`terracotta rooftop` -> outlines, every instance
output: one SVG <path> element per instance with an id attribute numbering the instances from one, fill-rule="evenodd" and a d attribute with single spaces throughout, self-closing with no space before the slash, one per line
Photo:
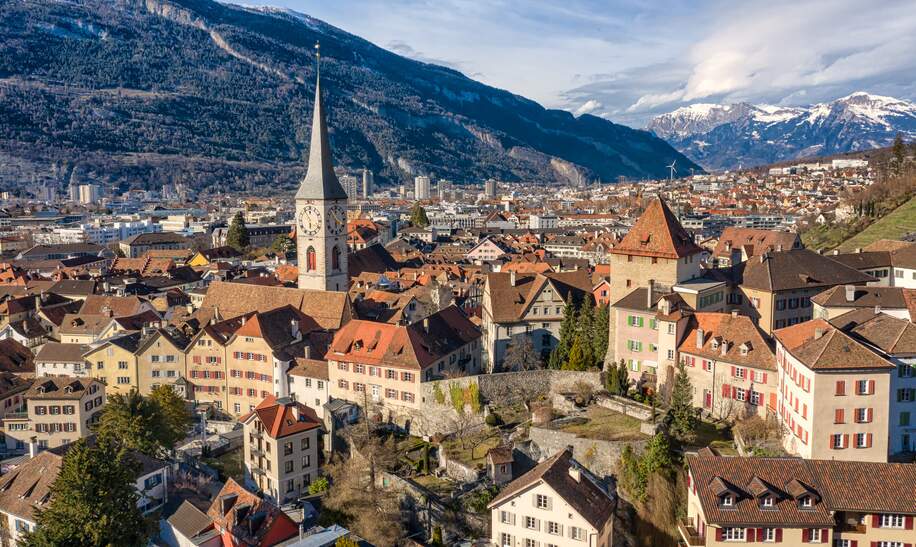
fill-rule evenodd
<path id="1" fill-rule="evenodd" d="M 251 285 L 217 281 L 212 283 L 209 287 L 201 308 L 217 308 L 223 317 L 233 317 L 253 311 L 265 312 L 289 305 L 310 317 L 323 329 L 336 330 L 350 318 L 350 304 L 346 293 L 279 287 Z"/>
<path id="2" fill-rule="evenodd" d="M 261 422 L 266 433 L 273 438 L 277 439 L 321 427 L 322 423 L 312 409 L 305 405 L 288 398 L 277 399 L 274 395 L 269 395 L 256 406 L 254 410 L 238 420 L 243 423 L 247 423 L 256 418 Z"/>
<path id="3" fill-rule="evenodd" d="M 800 241 L 796 233 L 782 231 L 732 227 L 726 227 L 723 231 L 712 254 L 718 258 L 730 258 L 732 252 L 743 250 L 749 258 L 769 251 L 784 250 L 789 250 L 800 246 Z"/>
<path id="4" fill-rule="evenodd" d="M 822 319 L 815 319 L 774 331 L 774 335 L 790 354 L 812 370 L 842 370 L 861 369 L 886 370 L 895 369 L 894 365 L 826 321 Z"/>
<path id="5" fill-rule="evenodd" d="M 676 259 L 699 253 L 703 250 L 694 241 L 693 237 L 683 227 L 664 201 L 659 198 L 655 198 L 620 242 L 608 251 L 613 254 L 632 255 Z"/>
<path id="6" fill-rule="evenodd" d="M 863 284 L 876 281 L 874 278 L 807 249 L 796 249 L 796 250 L 766 253 L 747 261 L 736 267 L 736 271 L 740 276 L 740 284 L 745 287 L 767 291 L 779 291 L 849 284 Z"/>
<path id="7" fill-rule="evenodd" d="M 516 322 L 521 320 L 534 300 L 546 286 L 550 285 L 565 302 L 573 295 L 577 301 L 586 296 L 591 297 L 591 280 L 586 270 L 528 275 L 516 274 L 514 286 L 511 273 L 491 273 L 487 275 L 487 280 L 494 322 Z"/>
<path id="8" fill-rule="evenodd" d="M 689 320 L 689 324 L 679 348 L 680 352 L 739 365 L 745 365 L 759 369 L 776 370 L 775 355 L 771 344 L 750 318 L 746 316 L 727 313 L 695 312 Z M 699 329 L 703 331 L 702 347 L 697 348 Z M 727 343 L 726 352 L 722 354 L 722 346 Z"/>
<path id="9" fill-rule="evenodd" d="M 881 313 L 851 329 L 850 334 L 854 337 L 862 340 L 876 347 L 886 354 L 896 356 L 916 356 L 916 326 L 912 322 Z"/>

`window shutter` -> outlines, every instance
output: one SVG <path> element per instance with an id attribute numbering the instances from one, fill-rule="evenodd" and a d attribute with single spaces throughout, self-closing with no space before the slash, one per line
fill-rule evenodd
<path id="1" fill-rule="evenodd" d="M 875 381 L 873 380 L 868 380 L 868 394 L 874 394 L 875 392 Z"/>
<path id="2" fill-rule="evenodd" d="M 858 547 L 857 544 L 857 540 L 850 540 L 850 547 Z"/>
<path id="3" fill-rule="evenodd" d="M 765 537 L 765 532 L 763 528 L 757 528 L 756 531 L 756 537 L 757 541 L 764 541 Z"/>
<path id="4" fill-rule="evenodd" d="M 843 434 L 842 439 L 842 444 L 843 448 L 847 448 L 849 445 L 849 434 Z"/>
<path id="5" fill-rule="evenodd" d="M 844 423 L 844 409 L 836 409 L 835 412 L 835 423 L 840 424 Z"/>
<path id="6" fill-rule="evenodd" d="M 722 396 L 726 398 L 729 398 L 731 393 L 731 389 L 729 385 L 727 384 L 723 384 L 722 387 Z"/>
<path id="7" fill-rule="evenodd" d="M 872 408 L 868 408 L 866 414 L 867 422 L 871 424 L 873 417 L 873 410 Z"/>
<path id="8" fill-rule="evenodd" d="M 745 531 L 746 542 L 751 543 L 755 541 L 755 529 L 753 528 L 747 528 Z"/>
<path id="9" fill-rule="evenodd" d="M 777 528 L 775 533 L 776 539 L 774 540 L 778 543 L 782 542 L 782 539 L 783 531 L 781 528 Z"/>
<path id="10" fill-rule="evenodd" d="M 716 528 L 716 541 L 722 542 L 723 538 L 723 532 L 722 528 Z"/>
<path id="11" fill-rule="evenodd" d="M 735 366 L 731 366 L 731 375 L 732 377 L 736 377 L 736 368 Z"/>
<path id="12" fill-rule="evenodd" d="M 768 379 L 767 373 L 763 373 L 762 379 L 762 383 L 766 384 L 767 382 L 767 377 Z"/>
<path id="13" fill-rule="evenodd" d="M 908 515 L 906 516 L 905 517 L 904 524 L 904 528 L 907 530 L 912 530 L 914 527 L 914 519 L 912 515 Z"/>
<path id="14" fill-rule="evenodd" d="M 809 543 L 810 541 L 810 530 L 806 528 L 802 530 L 802 542 L 805 543 Z"/>
<path id="15" fill-rule="evenodd" d="M 733 386 L 732 387 L 732 393 L 731 397 L 734 399 L 738 398 L 737 397 L 737 387 Z"/>
<path id="16" fill-rule="evenodd" d="M 872 447 L 872 440 L 873 434 L 871 433 L 867 433 L 866 436 L 866 447 L 868 448 Z"/>
<path id="17" fill-rule="evenodd" d="M 836 384 L 836 395 L 844 395 L 845 393 L 845 382 L 843 381 L 837 381 Z"/>
<path id="18" fill-rule="evenodd" d="M 880 515 L 876 514 L 872 515 L 872 527 L 875 528 L 880 528 L 881 524 Z"/>

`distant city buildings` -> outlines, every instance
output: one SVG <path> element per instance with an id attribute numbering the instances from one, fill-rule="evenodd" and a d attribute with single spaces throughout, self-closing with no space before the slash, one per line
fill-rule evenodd
<path id="1" fill-rule="evenodd" d="M 417 176 L 415 178 L 414 195 L 417 200 L 426 200 L 430 199 L 430 178 L 427 176 Z"/>

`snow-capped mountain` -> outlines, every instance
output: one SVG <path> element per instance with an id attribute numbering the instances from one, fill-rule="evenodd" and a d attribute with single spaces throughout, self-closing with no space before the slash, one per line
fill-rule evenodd
<path id="1" fill-rule="evenodd" d="M 647 128 L 704 167 L 712 169 L 727 169 L 752 166 L 816 155 L 827 155 L 890 145 L 898 132 L 908 139 L 916 139 L 916 104 L 895 98 L 858 92 L 827 103 L 821 103 L 806 107 L 789 107 L 741 103 L 724 105 L 712 104 L 695 104 L 655 117 Z"/>

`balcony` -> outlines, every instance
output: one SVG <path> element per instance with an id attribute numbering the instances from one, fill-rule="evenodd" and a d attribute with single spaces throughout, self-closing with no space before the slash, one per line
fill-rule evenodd
<path id="1" fill-rule="evenodd" d="M 250 450 L 251 455 L 259 458 L 265 456 L 265 453 L 260 449 L 256 447 L 251 447 Z"/>
<path id="2" fill-rule="evenodd" d="M 844 523 L 837 527 L 836 531 L 841 534 L 862 534 L 866 533 L 867 529 L 866 524 L 856 523 Z"/>
<path id="3" fill-rule="evenodd" d="M 698 533 L 694 525 L 692 518 L 683 518 L 678 520 L 678 530 L 683 540 L 681 543 L 689 547 L 700 546 L 705 546 L 705 538 Z"/>

